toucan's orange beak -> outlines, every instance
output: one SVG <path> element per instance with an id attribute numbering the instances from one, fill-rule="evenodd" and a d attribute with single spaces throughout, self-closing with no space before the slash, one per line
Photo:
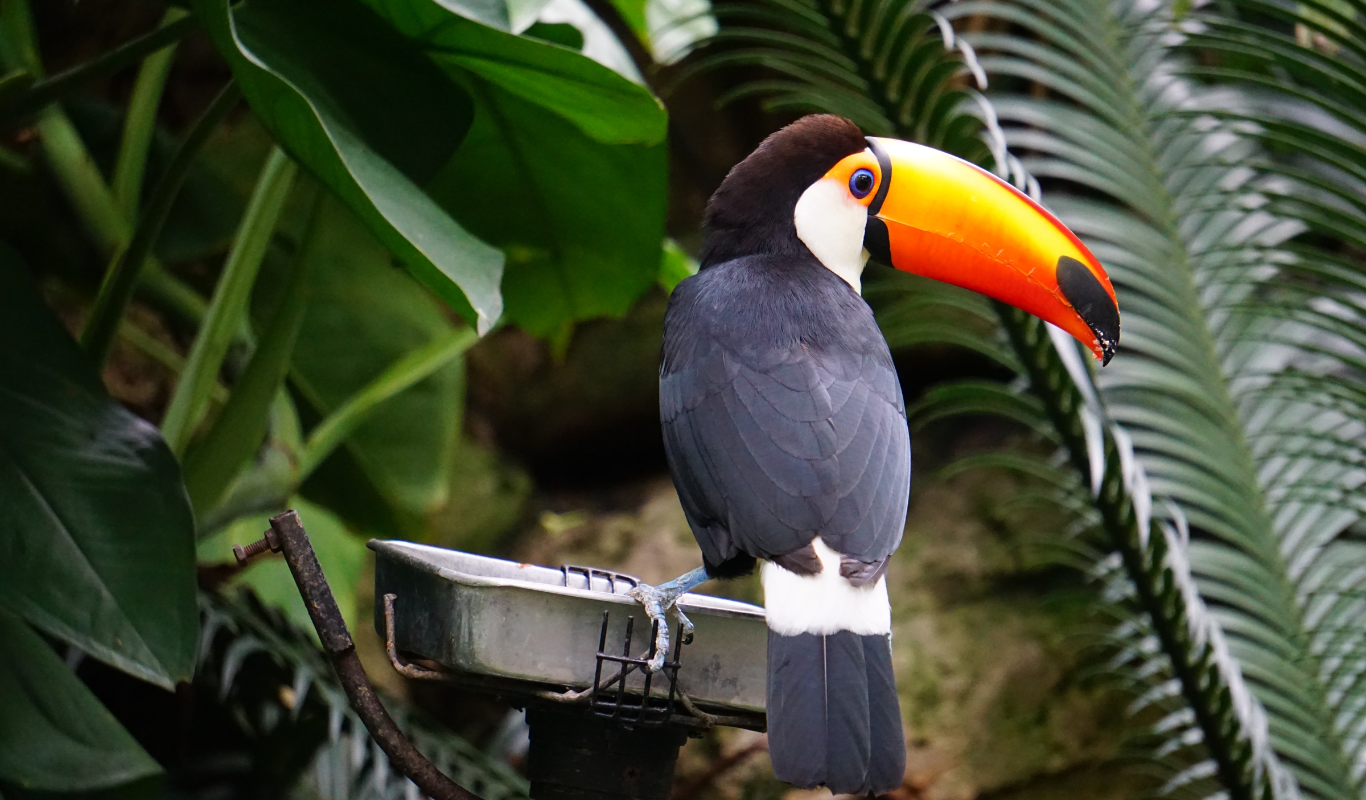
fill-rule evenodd
<path id="1" fill-rule="evenodd" d="M 876 184 L 866 200 L 869 214 L 864 243 L 872 257 L 897 269 L 957 285 L 1009 304 L 1058 326 L 1089 347 L 1106 364 L 1114 354 L 1120 334 L 1119 311 L 1111 281 L 1093 254 L 1055 217 L 1018 190 L 985 170 L 935 149 L 898 140 L 869 137 L 869 150 L 844 160 L 876 161 Z"/>

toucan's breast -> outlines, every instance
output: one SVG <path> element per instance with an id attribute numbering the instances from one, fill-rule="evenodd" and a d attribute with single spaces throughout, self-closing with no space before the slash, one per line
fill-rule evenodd
<path id="1" fill-rule="evenodd" d="M 771 560 L 803 549 L 818 535 L 833 550 L 858 562 L 881 564 L 899 543 L 904 525 L 910 481 L 910 448 L 901 391 L 888 349 L 866 303 L 843 281 L 809 255 L 792 257 L 750 256 L 715 265 L 678 285 L 666 315 L 660 386 L 665 448 L 680 499 L 710 567 L 742 554 Z"/>

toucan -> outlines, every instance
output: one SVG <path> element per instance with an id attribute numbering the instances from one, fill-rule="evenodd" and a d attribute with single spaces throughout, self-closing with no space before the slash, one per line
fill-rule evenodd
<path id="1" fill-rule="evenodd" d="M 667 307 L 660 372 L 660 411 L 667 459 L 683 510 L 702 552 L 704 566 L 661 586 L 640 585 L 632 593 L 660 625 L 652 668 L 659 669 L 668 646 L 666 615 L 681 595 L 704 581 L 750 574 L 760 560 L 768 629 L 767 716 L 769 745 L 775 777 L 801 788 L 824 786 L 839 794 L 880 794 L 902 785 L 906 754 L 891 648 L 891 611 L 884 573 L 904 533 L 910 487 L 911 450 L 902 392 L 889 348 L 861 294 L 861 275 L 869 258 L 904 271 L 954 284 L 1015 306 L 1065 330 L 1107 364 L 1119 343 L 1119 312 L 1112 284 L 1098 261 L 1067 227 L 1016 188 L 977 166 L 926 146 L 863 134 L 853 122 L 837 116 L 812 114 L 774 133 L 729 172 L 706 206 L 699 273 L 677 284 Z"/>

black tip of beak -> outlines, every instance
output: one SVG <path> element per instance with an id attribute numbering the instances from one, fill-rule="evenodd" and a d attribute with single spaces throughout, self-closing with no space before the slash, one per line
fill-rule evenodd
<path id="1" fill-rule="evenodd" d="M 1102 351 L 1102 364 L 1107 366 L 1116 351 L 1120 334 L 1120 319 L 1117 307 L 1094 274 L 1080 262 L 1068 256 L 1061 256 L 1057 266 L 1057 282 L 1064 296 L 1095 335 Z"/>

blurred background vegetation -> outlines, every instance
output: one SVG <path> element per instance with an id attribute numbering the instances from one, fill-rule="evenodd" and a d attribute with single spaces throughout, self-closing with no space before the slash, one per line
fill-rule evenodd
<path id="1" fill-rule="evenodd" d="M 1085 239 L 1114 277 L 1125 324 L 1119 356 L 1100 373 L 1039 323 L 970 295 L 870 266 L 865 293 L 892 345 L 908 400 L 916 463 L 907 536 L 889 571 L 910 767 L 896 798 L 1366 797 L 1366 543 L 1363 538 L 1366 198 L 1366 31 L 1361 0 L 482 0 L 192 0 L 0 0 L 0 797 L 409 797 L 344 703 L 281 561 L 232 566 L 230 545 L 257 539 L 271 513 L 298 508 L 367 663 L 400 723 L 442 767 L 490 800 L 524 796 L 525 728 L 516 712 L 480 696 L 405 682 L 390 669 L 372 629 L 370 537 L 396 537 L 545 564 L 590 563 L 660 582 L 699 562 L 664 466 L 655 394 L 661 323 L 669 289 L 692 271 L 702 207 L 727 170 L 774 129 L 808 111 L 844 113 L 870 133 L 929 143 L 986 166 L 1044 202 Z M 771 778 L 759 734 L 717 729 L 684 747 L 675 798 L 804 798 Z M 712 590 L 757 602 L 758 584 L 745 579 Z"/>

